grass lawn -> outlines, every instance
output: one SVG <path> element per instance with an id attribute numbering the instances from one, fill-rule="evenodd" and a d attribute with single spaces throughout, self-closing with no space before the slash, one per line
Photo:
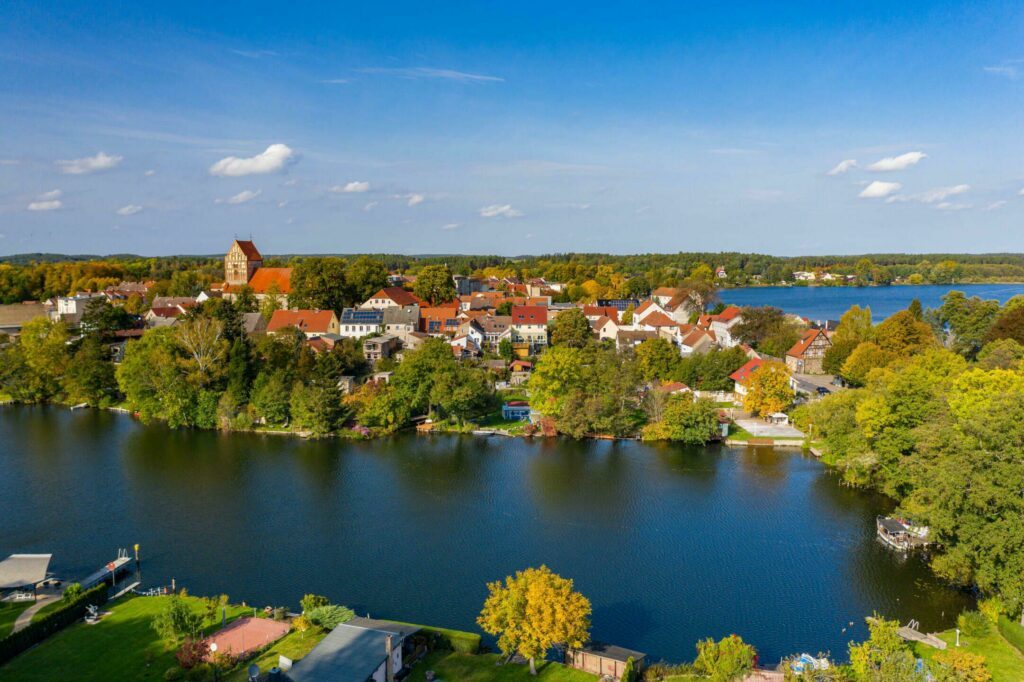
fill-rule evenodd
<path id="1" fill-rule="evenodd" d="M 15 621 L 20 613 L 34 604 L 33 600 L 24 602 L 6 602 L 0 603 L 0 639 L 4 638 L 12 632 Z"/>
<path id="2" fill-rule="evenodd" d="M 245 662 L 235 670 L 221 678 L 227 682 L 246 682 L 248 667 L 254 663 L 259 665 L 261 671 L 265 672 L 278 664 L 279 656 L 283 655 L 292 660 L 297 661 L 309 653 L 325 636 L 327 632 L 310 630 L 304 633 L 292 631 L 254 659 Z"/>
<path id="3" fill-rule="evenodd" d="M 474 655 L 437 651 L 430 654 L 413 668 L 411 675 L 407 679 L 411 682 L 424 682 L 426 670 L 434 670 L 437 679 L 443 682 L 476 682 L 531 681 L 538 680 L 544 682 L 592 682 L 598 678 L 593 675 L 569 668 L 554 662 L 538 663 L 538 678 L 530 677 L 529 666 L 515 664 L 496 666 L 498 655 L 494 654 Z"/>
<path id="4" fill-rule="evenodd" d="M 151 625 L 153 617 L 161 611 L 169 597 L 143 597 L 131 596 L 106 605 L 105 609 L 113 612 L 94 625 L 76 624 L 58 633 L 0 668 L 0 679 L 41 680 L 101 679 L 106 680 L 160 680 L 168 668 L 177 665 L 172 649 L 167 649 Z M 228 608 L 228 619 L 253 613 L 250 608 L 232 606 Z M 186 596 L 187 603 L 198 612 L 201 608 L 201 599 Z M 219 628 L 219 619 L 217 625 L 210 626 L 209 631 Z"/>
<path id="5" fill-rule="evenodd" d="M 961 633 L 961 649 L 984 656 L 993 677 L 993 682 L 1017 682 L 1024 679 L 1024 655 L 1012 646 L 994 627 L 987 636 L 980 638 L 971 638 Z M 914 648 L 918 656 L 930 660 L 939 650 L 919 644 L 918 643 Z M 949 630 L 938 634 L 951 648 L 955 647 L 956 635 L 954 630 Z"/>
<path id="6" fill-rule="evenodd" d="M 755 437 L 751 433 L 733 423 L 734 424 L 730 424 L 728 438 L 734 440 L 748 440 Z"/>

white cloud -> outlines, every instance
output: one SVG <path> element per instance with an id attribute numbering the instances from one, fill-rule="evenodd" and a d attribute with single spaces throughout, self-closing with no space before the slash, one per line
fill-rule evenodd
<path id="1" fill-rule="evenodd" d="M 144 171 L 144 176 L 147 177 L 151 177 L 155 175 L 156 171 L 152 169 L 151 169 Z"/>
<path id="2" fill-rule="evenodd" d="M 368 202 L 363 208 L 364 211 L 367 212 L 371 211 L 380 203 L 376 201 L 371 201 L 373 202 Z"/>
<path id="3" fill-rule="evenodd" d="M 287 206 L 288 206 L 289 202 L 288 200 L 284 200 L 279 202 L 278 201 L 277 207 L 279 208 L 283 208 Z"/>
<path id="4" fill-rule="evenodd" d="M 407 206 L 413 207 L 423 202 L 426 197 L 422 194 L 415 193 L 406 195 L 407 202 Z"/>
<path id="5" fill-rule="evenodd" d="M 62 208 L 63 204 L 59 199 L 62 195 L 61 189 L 55 189 L 41 194 L 37 196 L 36 200 L 28 204 L 27 210 L 32 211 L 50 211 Z"/>
<path id="6" fill-rule="evenodd" d="M 286 145 L 278 143 L 268 146 L 266 150 L 256 156 L 245 158 L 230 156 L 220 160 L 209 168 L 209 174 L 217 176 L 242 176 L 275 172 L 280 170 L 295 157 L 294 151 Z"/>
<path id="7" fill-rule="evenodd" d="M 344 185 L 335 185 L 328 190 L 335 193 L 363 193 L 369 191 L 371 183 L 363 181 L 351 181 Z"/>
<path id="8" fill-rule="evenodd" d="M 438 79 L 462 82 L 504 82 L 503 78 L 487 75 L 459 71 L 455 70 L 424 67 L 415 67 L 411 68 L 370 68 L 358 69 L 360 73 L 390 75 L 408 79 Z"/>
<path id="9" fill-rule="evenodd" d="M 857 161 L 853 159 L 847 159 L 841 161 L 834 167 L 825 174 L 831 176 L 835 176 L 844 174 L 852 168 L 857 167 Z"/>
<path id="10" fill-rule="evenodd" d="M 1007 64 L 1002 64 L 1004 65 L 986 66 L 982 70 L 989 74 L 1002 76 L 1015 81 L 1019 75 L 1018 67 Z"/>
<path id="11" fill-rule="evenodd" d="M 966 203 L 942 202 L 935 205 L 935 209 L 952 211 L 959 210 L 970 209 L 974 204 Z"/>
<path id="12" fill-rule="evenodd" d="M 299 181 L 295 178 L 292 178 L 282 183 L 283 186 L 291 187 L 293 186 L 297 186 Z"/>
<path id="13" fill-rule="evenodd" d="M 934 188 L 918 194 L 890 196 L 886 201 L 890 203 L 897 202 L 914 201 L 927 204 L 935 204 L 943 201 L 949 197 L 965 193 L 970 190 L 970 186 L 966 184 L 962 184 L 954 186 Z"/>
<path id="14" fill-rule="evenodd" d="M 63 173 L 76 175 L 87 174 L 113 168 L 120 164 L 123 159 L 123 156 L 111 156 L 101 151 L 94 156 L 70 160 L 58 160 L 56 163 Z"/>
<path id="15" fill-rule="evenodd" d="M 508 218 L 520 217 L 524 214 L 510 205 L 506 204 L 507 205 L 493 205 L 484 207 L 479 210 L 479 213 L 481 217 L 489 218 L 501 216 Z"/>
<path id="16" fill-rule="evenodd" d="M 1024 196 L 1024 188 L 1023 188 L 1019 190 L 1017 194 L 1020 196 Z"/>
<path id="17" fill-rule="evenodd" d="M 891 182 L 873 181 L 864 188 L 858 196 L 861 198 L 883 198 L 888 196 L 901 189 L 902 187 L 901 183 L 895 182 Z"/>
<path id="18" fill-rule="evenodd" d="M 997 200 L 987 205 L 984 210 L 988 211 L 992 211 L 997 210 L 1005 206 L 1008 202 L 1005 200 Z"/>
<path id="19" fill-rule="evenodd" d="M 251 190 L 243 190 L 243 191 L 226 199 L 217 199 L 215 203 L 225 203 L 235 205 L 245 203 L 254 199 L 262 193 L 262 190 L 253 191 Z"/>
<path id="20" fill-rule="evenodd" d="M 448 223 L 450 224 L 446 224 L 441 227 L 442 230 L 452 230 L 456 229 L 460 227 L 460 223 Z"/>
<path id="21" fill-rule="evenodd" d="M 325 79 L 320 81 L 320 83 L 325 84 L 347 84 L 353 81 L 352 79 L 344 78 L 336 78 L 334 79 Z"/>
<path id="22" fill-rule="evenodd" d="M 925 158 L 927 158 L 927 154 L 919 151 L 915 151 L 892 157 L 885 157 L 868 166 L 868 170 L 879 172 L 883 172 L 903 170 L 916 164 Z"/>
<path id="23" fill-rule="evenodd" d="M 143 210 L 142 206 L 130 204 L 120 208 L 115 212 L 119 215 L 124 216 L 130 216 L 138 213 Z"/>

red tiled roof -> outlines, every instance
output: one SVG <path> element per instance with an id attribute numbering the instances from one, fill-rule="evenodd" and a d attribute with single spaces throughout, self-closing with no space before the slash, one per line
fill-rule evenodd
<path id="1" fill-rule="evenodd" d="M 547 324 L 548 314 L 548 309 L 543 306 L 514 306 L 511 311 L 512 324 L 527 324 L 542 325 Z"/>
<path id="2" fill-rule="evenodd" d="M 385 287 L 374 294 L 369 298 L 374 299 L 386 298 L 391 300 L 400 306 L 419 305 L 423 305 L 423 301 L 412 293 L 401 287 Z"/>
<path id="3" fill-rule="evenodd" d="M 728 322 L 738 316 L 742 312 L 740 307 L 734 306 L 729 306 L 720 313 L 716 315 L 711 316 L 712 321 Z"/>
<path id="4" fill-rule="evenodd" d="M 262 260 L 262 256 L 253 242 L 248 240 L 235 240 L 235 244 L 237 244 L 245 255 L 250 260 Z"/>
<path id="5" fill-rule="evenodd" d="M 759 359 L 752 359 L 730 375 L 730 378 L 739 383 L 744 384 L 748 380 L 752 373 L 759 369 L 763 361 Z"/>
<path id="6" fill-rule="evenodd" d="M 610 306 L 585 305 L 583 308 L 584 315 L 588 317 L 595 316 L 602 316 L 607 317 L 618 322 L 619 313 L 617 308 Z"/>
<path id="7" fill-rule="evenodd" d="M 652 300 L 646 300 L 637 307 L 634 311 L 634 316 L 641 314 L 645 311 L 652 307 L 658 305 Z"/>
<path id="8" fill-rule="evenodd" d="M 183 312 L 182 308 L 177 306 L 173 306 L 171 307 L 161 307 L 151 308 L 150 312 L 156 317 L 169 318 L 176 318 L 182 314 Z"/>
<path id="9" fill-rule="evenodd" d="M 672 287 L 658 287 L 652 292 L 652 296 L 671 297 L 675 295 L 678 290 Z"/>
<path id="10" fill-rule="evenodd" d="M 644 317 L 639 323 L 640 324 L 655 327 L 666 327 L 677 326 L 678 323 L 660 311 L 656 311 Z"/>
<path id="11" fill-rule="evenodd" d="M 292 272 L 292 268 L 269 268 L 261 267 L 256 270 L 248 284 L 254 293 L 259 294 L 266 294 L 275 283 L 279 294 L 289 294 L 291 290 L 290 280 Z"/>
<path id="12" fill-rule="evenodd" d="M 819 329 L 809 329 L 804 332 L 802 338 L 797 342 L 787 351 L 786 355 L 798 358 L 802 357 L 811 344 L 816 340 L 819 334 L 827 336 L 823 330 Z"/>
<path id="13" fill-rule="evenodd" d="M 276 310 L 272 316 L 267 327 L 267 332 L 274 332 L 289 326 L 294 326 L 307 333 L 329 333 L 332 321 L 336 318 L 334 312 L 329 310 Z"/>

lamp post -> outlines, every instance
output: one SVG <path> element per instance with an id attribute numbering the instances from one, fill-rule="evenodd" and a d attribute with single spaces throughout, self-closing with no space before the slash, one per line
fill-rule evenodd
<path id="1" fill-rule="evenodd" d="M 214 681 L 218 680 L 219 676 L 219 668 L 215 657 L 218 647 L 217 643 L 213 641 L 209 646 L 211 653 L 211 661 L 214 674 Z"/>

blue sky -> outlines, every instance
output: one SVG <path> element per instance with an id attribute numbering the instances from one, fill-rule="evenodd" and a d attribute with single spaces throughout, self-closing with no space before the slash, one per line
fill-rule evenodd
<path id="1" fill-rule="evenodd" d="M 0 9 L 0 254 L 28 252 L 173 254 L 221 252 L 235 235 L 254 238 L 265 253 L 443 252 L 508 254 L 595 251 L 619 253 L 736 250 L 788 254 L 1021 250 L 1024 174 L 1024 5 L 1018 3 L 645 3 L 643 8 L 624 3 L 325 3 L 317 9 L 302 3 L 70 3 L 6 1 Z"/>

